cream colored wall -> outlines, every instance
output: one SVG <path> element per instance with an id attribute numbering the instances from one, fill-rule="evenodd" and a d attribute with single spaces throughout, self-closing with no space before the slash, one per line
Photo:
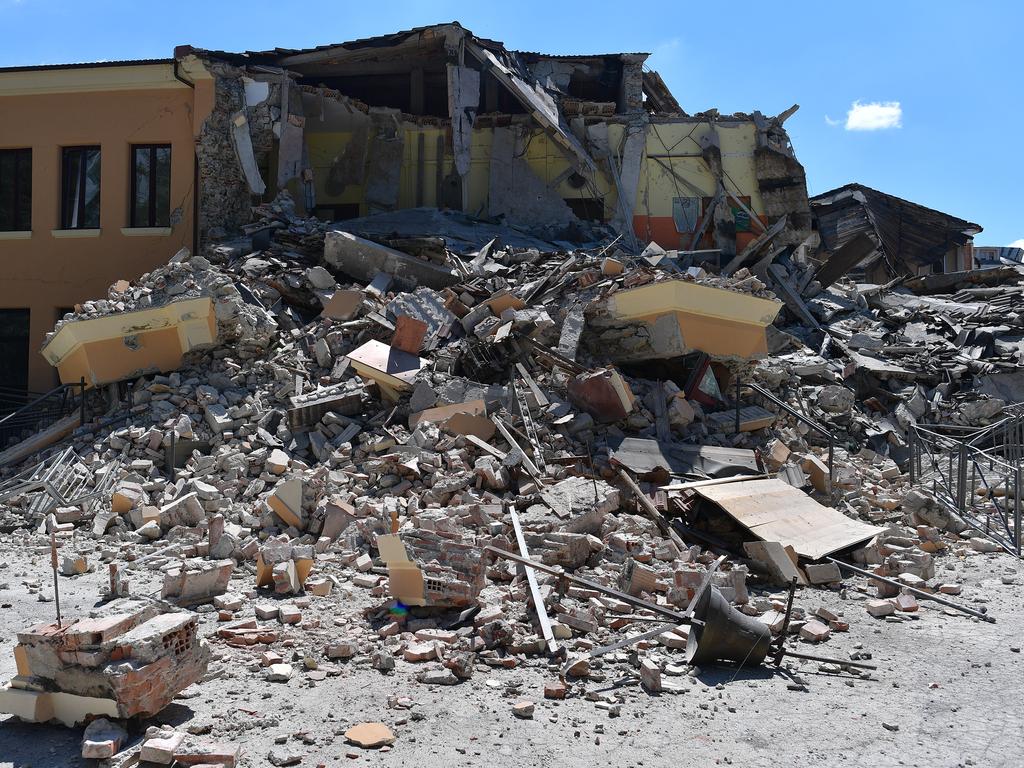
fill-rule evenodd
<path id="1" fill-rule="evenodd" d="M 0 75 L 0 148 L 32 147 L 32 231 L 30 239 L 0 239 L 0 258 L 5 268 L 0 285 L 0 308 L 30 308 L 29 389 L 45 391 L 55 385 L 56 373 L 38 352 L 46 333 L 53 328 L 57 307 L 68 307 L 88 299 L 104 298 L 109 285 L 119 279 L 132 279 L 160 265 L 182 246 L 192 247 L 194 132 L 208 113 L 194 108 L 194 90 L 174 80 L 168 63 L 158 85 L 125 79 L 120 67 L 89 69 L 90 88 L 103 88 L 103 75 L 116 78 L 114 90 L 61 91 L 52 81 L 65 70 Z M 120 231 L 129 225 L 130 187 L 130 144 L 167 143 L 172 144 L 171 209 L 180 211 L 169 235 L 127 236 Z M 100 234 L 95 237 L 58 237 L 51 233 L 59 228 L 62 146 L 101 145 L 101 197 Z M 43 94 L 17 94 L 15 74 L 28 74 L 30 83 L 50 82 Z M 72 69 L 76 83 L 86 77 Z M 210 80 L 199 86 L 210 91 Z"/>
<path id="2" fill-rule="evenodd" d="M 686 245 L 690 236 L 677 234 L 672 216 L 673 197 L 715 196 L 716 180 L 700 155 L 700 140 L 712 131 L 708 122 L 681 121 L 653 124 L 648 127 L 645 151 L 648 156 L 661 156 L 659 161 L 646 156 L 642 165 L 633 215 L 634 229 L 642 241 L 655 240 L 665 247 L 676 248 Z M 318 204 L 363 203 L 363 185 L 350 185 L 342 195 L 328 195 L 325 182 L 334 158 L 341 153 L 351 139 L 354 122 L 368 119 L 360 114 L 334 119 L 326 127 L 314 117 L 308 118 L 306 139 L 315 176 Z M 759 216 L 763 215 L 763 204 L 759 194 L 754 161 L 757 128 L 751 123 L 719 123 L 716 127 L 720 145 L 726 185 L 731 193 L 749 202 L 748 206 Z M 443 128 L 406 124 L 398 206 L 404 208 L 416 206 L 418 135 L 424 136 L 422 204 L 436 206 L 437 138 L 447 136 Z M 486 127 L 474 129 L 467 197 L 467 212 L 477 214 L 487 212 L 490 157 L 493 129 Z M 526 161 L 543 181 L 552 182 L 570 166 L 568 160 L 542 130 L 534 128 L 526 152 Z M 598 174 L 591 185 L 578 190 L 563 180 L 555 189 L 562 198 L 596 197 L 605 199 L 605 218 L 611 218 L 617 207 L 616 187 L 602 174 Z M 449 140 L 445 138 L 441 161 L 442 175 L 448 173 L 453 165 Z M 624 125 L 609 125 L 609 142 L 616 150 L 622 142 Z M 757 234 L 753 232 L 738 234 L 740 248 Z M 689 184 L 678 181 L 661 163 L 666 163 Z"/>
<path id="3" fill-rule="evenodd" d="M 438 167 L 437 139 L 446 137 L 445 129 L 407 124 L 404 136 L 403 159 L 399 190 L 399 207 L 407 208 L 416 206 L 417 175 L 419 166 L 419 135 L 423 135 L 423 205 L 429 207 L 438 205 L 436 176 Z M 327 181 L 334 158 L 343 153 L 353 135 L 351 130 L 324 131 L 316 130 L 306 132 L 306 141 L 314 178 L 318 204 L 363 203 L 364 184 L 350 184 L 340 196 L 327 193 Z M 490 173 L 490 153 L 493 137 L 493 128 L 478 128 L 473 131 L 470 171 L 468 175 L 468 213 L 486 213 Z M 540 129 L 536 129 L 527 149 L 526 160 L 535 173 L 546 181 L 551 181 L 568 168 L 568 161 Z M 566 198 L 593 196 L 589 189 L 578 190 L 563 182 L 558 188 L 559 195 Z M 596 184 L 598 195 L 611 195 L 606 201 L 609 214 L 614 208 L 614 192 L 601 177 Z M 452 170 L 453 160 L 449 144 L 445 140 L 441 163 L 442 177 Z M 360 213 L 367 211 L 363 205 Z"/>

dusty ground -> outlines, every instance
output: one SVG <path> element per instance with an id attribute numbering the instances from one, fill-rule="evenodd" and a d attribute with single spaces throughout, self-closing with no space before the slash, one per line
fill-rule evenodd
<path id="1" fill-rule="evenodd" d="M 1024 765 L 1024 726 L 1022 634 L 1024 567 L 1007 555 L 973 555 L 962 561 L 950 555 L 938 558 L 937 573 L 944 581 L 961 581 L 964 605 L 985 605 L 998 624 L 983 623 L 923 602 L 919 613 L 882 621 L 868 617 L 852 580 L 844 593 L 804 589 L 796 603 L 812 612 L 821 604 L 843 614 L 852 627 L 813 649 L 802 642 L 799 649 L 843 658 L 856 648 L 871 652 L 880 669 L 873 680 L 823 673 L 812 661 L 792 665 L 792 671 L 740 670 L 727 666 L 703 669 L 697 677 L 665 677 L 684 691 L 651 697 L 639 687 L 626 658 L 603 665 L 606 681 L 576 684 L 571 698 L 560 702 L 543 699 L 543 683 L 556 677 L 541 658 L 513 670 L 478 667 L 472 679 L 453 687 L 430 687 L 413 678 L 422 667 L 399 660 L 395 673 L 385 677 L 365 664 L 339 662 L 340 674 L 313 682 L 295 661 L 296 673 L 287 684 L 265 682 L 253 660 L 258 652 L 213 643 L 222 659 L 212 662 L 210 680 L 189 689 L 156 720 L 182 726 L 209 726 L 214 736 L 244 744 L 246 766 L 267 766 L 270 750 L 301 755 L 301 766 L 360 764 L 439 766 L 498 764 L 505 766 L 593 765 L 636 766 L 688 765 L 1011 766 Z M 13 647 L 17 629 L 54 618 L 54 605 L 29 592 L 26 582 L 38 581 L 45 595 L 52 594 L 48 557 L 33 554 L 20 538 L 0 545 L 8 560 L 0 566 L 0 601 L 4 609 L 3 645 Z M 79 756 L 81 729 L 25 724 L 9 718 L 0 722 L 0 766 L 75 766 L 89 764 Z M 313 598 L 303 617 L 321 617 L 320 636 L 340 636 L 363 620 L 355 607 L 372 603 L 364 589 L 342 587 L 326 598 Z M 391 726 L 399 737 L 391 751 L 353 751 L 341 735 L 350 724 L 377 719 Z M 106 570 L 60 581 L 65 616 L 81 615 L 95 603 Z M 610 717 L 582 692 L 610 693 L 622 702 L 620 717 Z M 533 720 L 513 717 L 511 704 L 525 697 L 537 702 Z M 0 679 L 15 675 L 13 654 L 0 654 Z M 390 708 L 389 699 L 405 696 L 416 702 L 411 710 Z M 216 614 L 203 616 L 203 635 L 216 633 Z M 250 578 L 240 570 L 232 588 L 242 591 Z M 132 576 L 138 592 L 154 575 Z M 794 674 L 807 690 L 793 690 Z M 291 633 L 303 646 L 302 629 Z M 289 648 L 276 648 L 288 660 Z"/>

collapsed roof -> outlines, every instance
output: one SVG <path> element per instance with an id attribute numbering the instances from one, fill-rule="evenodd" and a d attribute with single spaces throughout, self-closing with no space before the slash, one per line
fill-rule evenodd
<path id="1" fill-rule="evenodd" d="M 983 230 L 979 225 L 859 184 L 852 183 L 810 198 L 811 207 L 824 248 L 834 254 L 860 237 L 861 248 L 849 247 L 846 268 L 836 268 L 837 276 L 856 266 L 868 268 L 880 262 L 890 276 L 915 275 L 922 271 L 945 272 L 944 258 L 950 251 L 970 243 L 975 235 Z"/>

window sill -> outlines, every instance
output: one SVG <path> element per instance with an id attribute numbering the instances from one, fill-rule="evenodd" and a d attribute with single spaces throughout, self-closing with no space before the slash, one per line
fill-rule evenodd
<path id="1" fill-rule="evenodd" d="M 59 229 L 51 230 L 51 235 L 55 238 L 61 239 L 70 238 L 95 238 L 100 237 L 101 229 Z"/>
<path id="2" fill-rule="evenodd" d="M 0 231 L 0 240 L 25 240 L 30 239 L 32 234 L 31 230 L 25 231 Z"/>
<path id="3" fill-rule="evenodd" d="M 126 228 L 121 228 L 120 232 L 124 236 L 153 237 L 161 237 L 170 236 L 172 232 L 172 227 L 128 227 Z"/>

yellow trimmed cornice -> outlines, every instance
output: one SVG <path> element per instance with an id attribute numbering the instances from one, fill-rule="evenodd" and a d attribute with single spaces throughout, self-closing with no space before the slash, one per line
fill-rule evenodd
<path id="1" fill-rule="evenodd" d="M 137 65 L 81 67 L 57 69 L 41 69 L 0 72 L 0 97 L 82 92 L 163 89 L 188 89 L 186 85 L 174 77 L 174 63 L 158 63 Z"/>

